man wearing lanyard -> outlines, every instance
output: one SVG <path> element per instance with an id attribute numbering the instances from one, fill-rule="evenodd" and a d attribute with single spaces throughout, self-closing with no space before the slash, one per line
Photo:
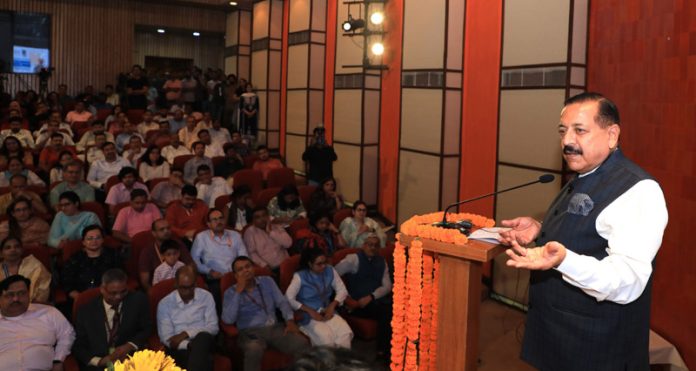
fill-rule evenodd
<path id="1" fill-rule="evenodd" d="M 111 363 L 124 359 L 133 352 L 147 346 L 147 341 L 152 328 L 146 296 L 142 292 L 136 291 L 129 294 L 128 290 L 126 273 L 120 269 L 110 269 L 103 274 L 100 295 L 80 308 L 75 319 L 76 340 L 73 346 L 72 352 L 82 366 L 81 370 L 103 370 Z"/>
<path id="2" fill-rule="evenodd" d="M 195 265 L 190 255 L 189 251 L 181 241 L 173 235 L 169 222 L 165 219 L 158 219 L 153 222 L 151 226 L 151 238 L 141 246 L 142 250 L 138 260 L 139 276 L 142 288 L 148 293 L 151 288 L 151 284 L 154 271 L 162 262 L 163 258 L 160 253 L 159 249 L 163 242 L 167 240 L 172 239 L 180 245 L 180 261 L 195 268 Z"/>
<path id="3" fill-rule="evenodd" d="M 237 283 L 225 291 L 221 318 L 224 323 L 231 324 L 236 323 L 239 330 L 238 342 L 244 353 L 244 370 L 249 371 L 261 369 L 261 361 L 265 350 L 269 345 L 283 353 L 295 356 L 302 352 L 309 344 L 306 338 L 302 336 L 298 327 L 293 319 L 293 312 L 288 302 L 270 276 L 255 277 L 254 267 L 251 260 L 245 256 L 240 256 L 235 259 L 232 267 Z M 285 324 L 279 323 L 276 316 L 276 308 L 282 313 Z"/>
<path id="4" fill-rule="evenodd" d="M 209 288 L 215 299 L 219 311 L 220 305 L 220 297 L 219 282 L 221 277 L 226 273 L 232 271 L 232 262 L 239 256 L 248 256 L 246 247 L 239 233 L 233 230 L 225 229 L 225 220 L 222 211 L 215 209 L 211 209 L 208 213 L 207 218 L 207 222 L 209 229 L 201 232 L 197 235 L 193 243 L 191 255 L 198 268 L 198 272 L 207 276 L 207 283 Z"/>

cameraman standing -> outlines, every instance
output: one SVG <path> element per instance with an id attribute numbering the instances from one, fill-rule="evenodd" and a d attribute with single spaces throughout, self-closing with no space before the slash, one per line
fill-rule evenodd
<path id="1" fill-rule="evenodd" d="M 314 136 L 310 142 L 310 146 L 305 150 L 301 159 L 309 165 L 309 169 L 307 177 L 309 185 L 319 186 L 322 181 L 333 176 L 333 162 L 337 160 L 337 156 L 333 148 L 326 143 L 324 127 L 318 127 L 313 130 Z"/>

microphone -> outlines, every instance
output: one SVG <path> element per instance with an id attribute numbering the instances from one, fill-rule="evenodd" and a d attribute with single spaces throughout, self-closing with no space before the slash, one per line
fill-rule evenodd
<path id="1" fill-rule="evenodd" d="M 436 226 L 449 229 L 458 229 L 468 235 L 468 230 L 472 227 L 471 223 L 467 221 L 453 223 L 446 220 L 448 210 L 456 206 L 474 201 L 499 194 L 538 183 L 547 183 L 552 182 L 555 178 L 555 176 L 547 173 L 540 176 L 537 180 L 512 187 L 487 194 L 458 202 L 448 205 L 443 214 L 443 221 L 433 224 Z"/>

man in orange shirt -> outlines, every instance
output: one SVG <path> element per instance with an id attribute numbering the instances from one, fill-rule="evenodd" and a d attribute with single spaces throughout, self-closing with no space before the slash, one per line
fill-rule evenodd
<path id="1" fill-rule="evenodd" d="M 270 158 L 268 148 L 264 145 L 260 145 L 257 149 L 258 161 L 254 162 L 253 169 L 256 170 L 261 171 L 263 175 L 263 181 L 267 180 L 268 174 L 273 169 L 283 168 L 285 166 L 278 159 L 274 158 Z"/>
<path id="2" fill-rule="evenodd" d="M 64 146 L 64 135 L 58 132 L 54 132 L 51 136 L 49 144 L 41 150 L 39 158 L 39 167 L 43 170 L 47 172 L 58 162 L 60 155 L 63 151 L 69 151 L 75 158 L 75 151 L 73 147 L 68 147 Z"/>
<path id="3" fill-rule="evenodd" d="M 174 235 L 180 238 L 190 247 L 196 232 L 207 229 L 206 221 L 207 217 L 208 207 L 203 201 L 197 198 L 197 189 L 191 185 L 185 185 L 182 189 L 182 198 L 170 204 L 165 211 L 165 217 L 169 224 Z"/>

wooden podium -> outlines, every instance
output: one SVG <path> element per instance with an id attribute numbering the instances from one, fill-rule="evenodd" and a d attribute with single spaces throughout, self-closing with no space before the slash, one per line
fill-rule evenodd
<path id="1" fill-rule="evenodd" d="M 479 330 L 479 317 L 481 297 L 481 286 L 482 264 L 491 260 L 496 256 L 504 251 L 505 247 L 501 245 L 472 240 L 465 245 L 458 245 L 440 242 L 428 239 L 420 238 L 423 250 L 435 253 L 440 262 L 438 327 L 437 332 L 437 370 L 461 370 L 472 371 L 477 369 Z M 398 240 L 408 249 L 414 237 L 401 233 Z"/>

